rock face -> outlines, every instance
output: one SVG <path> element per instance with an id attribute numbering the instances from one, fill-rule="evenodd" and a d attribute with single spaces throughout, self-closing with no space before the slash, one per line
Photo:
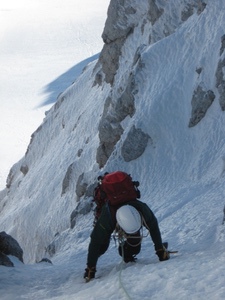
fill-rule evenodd
<path id="1" fill-rule="evenodd" d="M 163 12 L 163 9 L 158 7 L 155 0 L 143 1 L 141 6 L 138 1 L 116 0 L 111 0 L 108 10 L 108 16 L 105 25 L 102 37 L 105 44 L 101 53 L 99 59 L 97 66 L 101 65 L 101 70 L 104 75 L 104 80 L 112 85 L 113 85 L 115 75 L 119 67 L 119 60 L 122 53 L 122 49 L 129 35 L 133 33 L 134 29 L 143 22 L 142 27 L 149 21 L 153 26 L 158 19 L 159 19 Z M 100 83 L 98 79 L 103 77 L 98 73 L 96 76 L 96 82 Z"/>
<path id="2" fill-rule="evenodd" d="M 18 242 L 11 236 L 7 234 L 3 231 L 4 232 L 0 232 L 0 264 L 6 266 L 13 266 L 13 264 L 7 255 L 11 255 L 17 257 L 22 263 L 23 261 L 23 251 Z"/>
<path id="3" fill-rule="evenodd" d="M 137 15 L 137 9 L 133 6 L 132 2 L 121 0 L 111 0 L 108 10 L 108 15 L 102 37 L 105 44 L 101 53 L 100 56 L 97 67 L 101 65 L 105 78 L 104 80 L 108 83 L 113 84 L 115 75 L 119 67 L 119 59 L 122 53 L 122 48 L 126 39 L 129 34 L 131 34 L 134 28 L 138 24 Z"/>
<path id="4" fill-rule="evenodd" d="M 94 85 L 103 85 L 104 82 L 111 85 L 111 92 L 105 101 L 104 110 L 99 126 L 99 139 L 100 141 L 96 156 L 96 160 L 100 168 L 104 167 L 124 133 L 124 129 L 122 122 L 127 117 L 133 118 L 135 111 L 135 96 L 138 92 L 136 81 L 136 72 L 144 68 L 141 61 L 141 56 L 142 48 L 146 47 L 174 33 L 179 26 L 190 18 L 194 14 L 201 14 L 204 10 L 206 6 L 205 1 L 192 2 L 187 0 L 181 11 L 175 0 L 170 4 L 163 1 L 151 0 L 142 1 L 141 6 L 139 1 L 133 0 L 111 0 L 108 10 L 108 15 L 102 36 L 104 43 L 105 43 L 95 68 L 95 80 Z M 130 127 L 129 135 L 123 143 L 121 151 L 121 155 L 126 162 L 133 160 L 143 154 L 149 138 L 140 130 L 136 129 L 131 141 L 131 133 L 135 129 Z M 198 88 L 193 95 L 192 104 L 192 114 L 189 127 L 195 126 L 204 116 L 207 110 L 215 97 L 213 92 L 209 91 L 204 92 Z M 130 57 L 126 57 L 126 50 L 132 43 L 132 39 L 136 42 L 140 43 L 133 54 L 129 53 Z M 126 71 L 121 75 L 120 67 L 124 64 Z M 114 89 L 114 85 L 121 86 L 116 92 Z M 221 67 L 217 76 L 221 78 Z M 172 8 L 173 14 L 168 13 Z M 133 149 L 135 144 L 139 148 Z M 167 5 L 170 5 L 169 10 Z"/>

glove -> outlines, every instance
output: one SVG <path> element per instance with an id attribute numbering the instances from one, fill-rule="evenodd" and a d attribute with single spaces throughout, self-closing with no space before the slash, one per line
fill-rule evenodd
<path id="1" fill-rule="evenodd" d="M 162 248 L 161 248 L 157 250 L 156 249 L 156 253 L 158 256 L 160 261 L 164 261 L 170 259 L 170 255 L 168 251 L 164 245 L 162 245 Z"/>
<path id="2" fill-rule="evenodd" d="M 84 278 L 86 281 L 87 282 L 88 282 L 92 279 L 95 278 L 96 268 L 94 267 L 88 267 L 85 269 Z"/>

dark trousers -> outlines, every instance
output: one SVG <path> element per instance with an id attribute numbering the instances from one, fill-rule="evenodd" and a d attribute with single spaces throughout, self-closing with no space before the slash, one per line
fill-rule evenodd
<path id="1" fill-rule="evenodd" d="M 123 258 L 124 262 L 128 262 L 133 261 L 135 260 L 135 256 L 140 252 L 141 248 L 141 241 L 142 239 L 139 230 L 139 232 L 131 236 L 128 236 L 125 242 L 121 243 L 120 244 L 118 248 L 119 255 Z"/>

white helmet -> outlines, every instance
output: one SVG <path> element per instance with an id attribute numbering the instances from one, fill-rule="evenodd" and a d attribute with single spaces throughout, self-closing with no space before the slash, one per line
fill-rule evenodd
<path id="1" fill-rule="evenodd" d="M 140 213 L 132 206 L 130 205 L 124 205 L 117 210 L 116 214 L 116 218 L 119 225 L 126 233 L 131 234 L 135 233 L 136 232 L 140 229 L 142 224 L 141 219 Z"/>

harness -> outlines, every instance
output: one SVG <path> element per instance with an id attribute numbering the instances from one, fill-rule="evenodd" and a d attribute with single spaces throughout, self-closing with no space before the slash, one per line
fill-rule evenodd
<path id="1" fill-rule="evenodd" d="M 131 234 L 126 233 L 119 225 L 117 221 L 115 229 L 112 235 L 115 242 L 116 247 L 117 245 L 117 240 L 120 246 L 123 246 L 125 242 L 132 247 L 136 247 L 142 243 L 143 238 L 147 237 L 149 233 L 149 231 L 147 231 L 147 234 L 144 234 L 144 230 L 143 225 L 149 230 L 149 229 L 142 215 L 141 216 L 141 227 L 137 233 Z M 129 242 L 129 239 L 137 239 L 137 243 L 135 244 Z"/>

